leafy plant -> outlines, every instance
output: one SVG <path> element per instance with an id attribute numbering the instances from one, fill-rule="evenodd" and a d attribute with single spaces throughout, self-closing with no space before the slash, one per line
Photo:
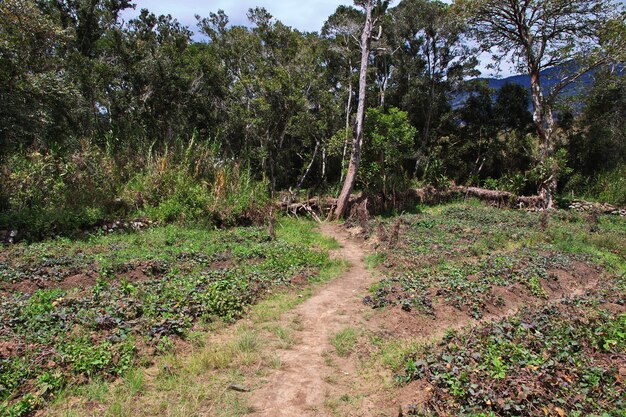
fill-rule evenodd
<path id="1" fill-rule="evenodd" d="M 0 296 L 0 335 L 19 342 L 7 357 L 0 358 L 0 402 L 5 401 L 3 413 L 28 413 L 43 404 L 65 386 L 100 377 L 109 378 L 124 375 L 131 370 L 138 359 L 138 345 L 148 345 L 161 352 L 173 350 L 179 338 L 186 338 L 197 321 L 225 320 L 232 321 L 242 317 L 249 306 L 263 299 L 270 289 L 288 286 L 294 276 L 305 275 L 312 280 L 335 264 L 330 261 L 326 247 L 336 247 L 336 243 L 322 238 L 314 230 L 315 224 L 294 220 L 280 221 L 276 240 L 270 240 L 266 229 L 258 227 L 217 230 L 177 226 L 157 227 L 135 234 L 107 234 L 76 241 L 61 239 L 29 245 L 20 244 L 6 250 L 12 252 L 6 263 L 0 264 L 1 276 L 13 285 L 36 283 L 51 287 L 29 293 L 27 284 L 25 294 L 12 290 Z M 81 279 L 76 288 L 60 289 L 54 287 L 77 278 Z M 35 402 L 29 402 L 27 394 L 34 395 Z"/>

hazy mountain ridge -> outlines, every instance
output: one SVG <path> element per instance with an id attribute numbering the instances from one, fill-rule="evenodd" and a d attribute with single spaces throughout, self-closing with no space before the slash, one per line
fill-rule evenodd
<path id="1" fill-rule="evenodd" d="M 583 105 L 582 100 L 575 98 L 583 92 L 591 88 L 595 81 L 595 75 L 598 71 L 598 69 L 588 72 L 571 84 L 565 87 L 559 96 L 562 98 L 572 98 L 571 106 L 575 109 L 580 109 Z M 575 71 L 574 67 L 565 72 L 567 65 L 575 66 L 577 64 L 571 63 L 563 66 L 552 67 L 546 69 L 541 72 L 541 78 L 542 88 L 544 95 L 549 93 L 553 88 L 566 74 Z M 531 87 L 531 80 L 529 75 L 524 74 L 501 78 L 485 78 L 487 77 L 476 78 L 477 81 L 486 81 L 489 88 L 493 89 L 497 93 L 504 85 L 512 83 L 520 85 L 529 90 Z M 467 92 L 459 92 L 451 101 L 453 108 L 457 108 L 463 105 L 471 93 Z M 624 75 L 625 69 L 623 65 L 616 68 L 617 73 Z M 529 98 L 529 109 L 532 108 L 532 103 Z"/>

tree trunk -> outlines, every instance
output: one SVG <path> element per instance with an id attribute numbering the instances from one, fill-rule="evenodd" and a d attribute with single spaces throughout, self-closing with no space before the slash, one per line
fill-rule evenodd
<path id="1" fill-rule="evenodd" d="M 340 183 L 344 182 L 345 168 L 346 156 L 348 148 L 349 141 L 350 123 L 350 119 L 352 108 L 353 85 L 352 80 L 352 65 L 349 61 L 349 83 L 348 100 L 346 108 L 345 134 L 345 139 L 342 156 L 342 165 Z"/>
<path id="2" fill-rule="evenodd" d="M 531 71 L 531 88 L 533 107 L 533 120 L 540 140 L 539 157 L 538 164 L 543 165 L 554 153 L 553 135 L 554 127 L 554 120 L 551 106 L 544 99 L 541 87 L 539 71 Z M 543 198 L 545 209 L 551 209 L 554 207 L 553 196 L 558 183 L 554 172 L 548 172 L 548 178 L 542 179 L 539 189 L 539 195 Z M 551 166 L 548 170 L 552 171 Z"/>
<path id="3" fill-rule="evenodd" d="M 321 184 L 325 186 L 327 183 L 327 175 L 326 171 L 327 161 L 327 152 L 325 146 L 322 146 L 322 177 Z"/>
<path id="4" fill-rule="evenodd" d="M 380 99 L 380 108 L 384 110 L 385 109 L 386 97 L 386 91 L 388 87 L 388 83 L 390 78 L 389 69 L 387 68 L 385 69 L 385 73 L 383 76 L 383 80 L 380 85 L 379 91 Z"/>
<path id="5" fill-rule="evenodd" d="M 368 67 L 371 43 L 371 35 L 373 27 L 372 11 L 373 5 L 373 0 L 368 0 L 365 5 L 366 19 L 361 39 L 361 61 L 359 81 L 359 100 L 357 112 L 356 133 L 354 137 L 348 169 L 342 190 L 339 196 L 333 218 L 338 219 L 344 216 L 348 205 L 350 195 L 355 185 L 358 168 L 361 160 L 361 148 L 363 143 L 366 96 L 367 71 Z"/>
<path id="6" fill-rule="evenodd" d="M 296 188 L 296 193 L 300 191 L 306 179 L 309 174 L 317 156 L 320 144 L 320 140 L 316 140 L 316 144 L 314 150 L 310 163 L 309 163 Z"/>
<path id="7" fill-rule="evenodd" d="M 430 37 L 428 37 L 427 40 L 427 53 L 426 53 L 429 78 L 429 93 L 427 107 L 425 117 L 425 122 L 422 133 L 422 139 L 416 160 L 414 172 L 414 176 L 417 178 L 419 171 L 420 165 L 423 161 L 430 134 L 434 109 L 435 93 L 435 70 L 433 66 L 433 59 L 431 58 Z"/>

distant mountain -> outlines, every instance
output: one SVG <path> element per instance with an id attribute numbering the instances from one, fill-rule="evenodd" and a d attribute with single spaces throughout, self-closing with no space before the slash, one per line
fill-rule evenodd
<path id="1" fill-rule="evenodd" d="M 562 66 L 549 68 L 541 72 L 541 77 L 542 89 L 545 94 L 549 93 L 564 75 L 576 70 L 576 64 L 572 62 Z M 531 87 L 531 80 L 529 75 L 516 75 L 505 78 L 479 78 L 476 80 L 486 80 L 489 87 L 497 91 L 505 85 L 511 83 L 518 84 L 529 90 Z M 592 87 L 594 80 L 595 70 L 587 73 L 575 82 L 567 86 L 561 93 L 560 97 L 574 97 Z M 469 95 L 466 91 L 456 95 L 451 101 L 453 108 L 457 108 L 463 105 Z M 580 109 L 582 106 L 581 100 L 574 99 L 572 105 L 576 109 Z M 620 73 L 624 73 L 625 67 L 620 67 Z M 529 109 L 532 108 L 532 104 L 529 100 Z"/>
<path id="2" fill-rule="evenodd" d="M 565 75 L 573 72 L 577 68 L 571 68 L 572 71 L 564 67 L 553 67 L 542 71 L 540 77 L 544 94 L 547 94 L 561 79 Z M 517 75 L 502 79 L 487 78 L 489 87 L 498 90 L 507 83 L 513 83 L 518 84 L 528 89 L 531 87 L 531 80 L 529 75 Z M 568 96 L 575 95 L 578 91 L 583 91 L 587 88 L 593 85 L 595 71 L 590 71 L 575 82 L 566 87 L 561 94 Z"/>

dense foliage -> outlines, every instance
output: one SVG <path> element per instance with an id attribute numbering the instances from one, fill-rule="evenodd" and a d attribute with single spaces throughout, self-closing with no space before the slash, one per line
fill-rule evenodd
<path id="1" fill-rule="evenodd" d="M 222 11 L 198 18 L 198 38 L 171 16 L 157 16 L 145 10 L 126 23 L 119 14 L 133 5 L 128 1 L 64 1 L 4 0 L 0 5 L 0 227 L 38 236 L 84 227 L 114 216 L 149 215 L 159 219 L 227 223 L 264 205 L 260 195 L 291 187 L 335 191 L 342 180 L 352 140 L 360 61 L 359 38 L 364 18 L 361 9 L 341 5 L 318 33 L 303 33 L 274 19 L 264 8 L 250 9 L 248 26 L 232 25 Z M 473 20 L 453 6 L 431 0 L 403 0 L 379 17 L 367 77 L 370 136 L 365 138 L 364 150 L 370 158 L 357 186 L 376 192 L 392 193 L 412 180 L 482 184 L 490 178 L 516 192 L 535 192 L 544 172 L 536 169 L 538 142 L 529 111 L 529 92 L 513 84 L 494 92 L 478 81 L 466 81 L 477 75 L 478 53 L 468 40 Z M 605 179 L 619 176 L 624 167 L 623 66 L 608 65 L 585 79 L 594 87 L 588 94 L 582 91 L 569 112 L 555 109 L 558 123 L 554 140 L 563 179 L 562 188 L 623 204 L 623 187 Z M 601 48 L 615 62 L 623 57 L 623 29 L 618 18 L 597 29 Z M 236 202 L 238 212 L 222 214 L 212 205 L 221 195 L 212 195 L 222 176 L 232 191 L 247 196 L 247 202 Z M 566 50 L 574 38 L 560 39 L 559 50 Z M 596 36 L 585 31 L 585 40 Z"/>

